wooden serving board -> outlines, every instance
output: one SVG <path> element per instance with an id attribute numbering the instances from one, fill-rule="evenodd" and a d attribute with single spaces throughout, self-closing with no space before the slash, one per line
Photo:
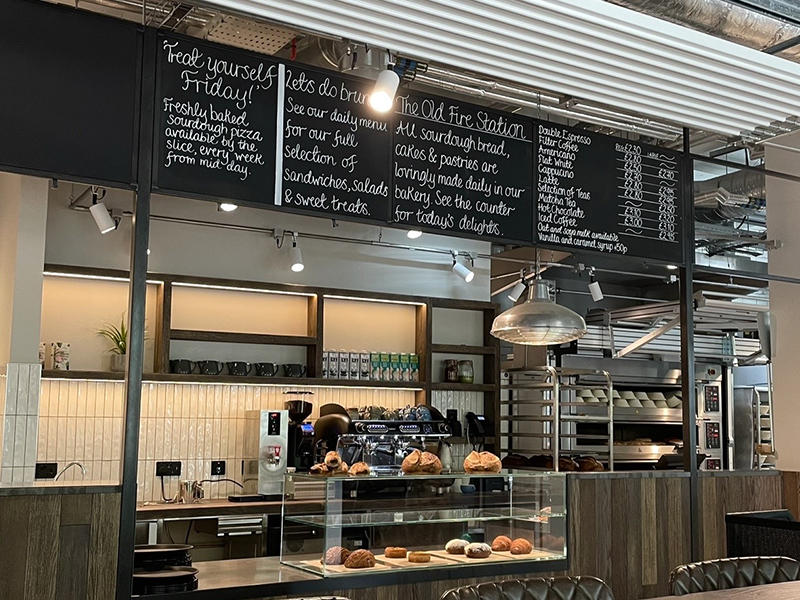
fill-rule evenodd
<path id="1" fill-rule="evenodd" d="M 355 568 L 347 568 L 343 565 L 328 565 L 324 567 L 327 572 L 338 573 L 351 573 L 368 572 L 382 570 L 387 570 L 393 567 L 387 565 L 378 563 L 376 561 L 376 565 L 373 567 L 354 569 Z M 316 570 L 322 572 L 323 566 L 319 560 L 307 560 L 301 562 Z"/>
<path id="2" fill-rule="evenodd" d="M 452 565 L 452 561 L 450 559 L 450 554 L 446 557 L 442 557 L 433 553 L 428 552 L 431 556 L 430 562 L 424 563 L 411 562 L 405 558 L 389 558 L 384 555 L 376 555 L 376 561 L 396 567 L 408 568 L 434 566 L 447 566 Z"/>
<path id="3" fill-rule="evenodd" d="M 439 551 L 431 551 L 432 556 L 435 556 L 451 560 L 462 563 L 478 564 L 488 562 L 508 561 L 509 558 L 493 552 L 488 558 L 470 558 L 464 555 L 452 554 L 448 554 L 444 549 Z"/>
<path id="4" fill-rule="evenodd" d="M 560 555 L 552 552 L 541 550 L 533 549 L 530 553 L 518 555 L 513 554 L 509 551 L 499 551 L 493 552 L 493 555 L 503 556 L 507 559 L 519 560 L 520 559 L 534 559 L 550 557 L 559 557 Z"/>

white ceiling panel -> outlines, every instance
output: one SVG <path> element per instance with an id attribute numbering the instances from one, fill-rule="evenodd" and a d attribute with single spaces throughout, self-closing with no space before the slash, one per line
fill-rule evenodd
<path id="1" fill-rule="evenodd" d="M 206 0 L 206 4 L 376 46 L 417 59 L 472 71 L 713 132 L 735 135 L 800 114 L 800 65 L 599 0 L 319 0 Z"/>

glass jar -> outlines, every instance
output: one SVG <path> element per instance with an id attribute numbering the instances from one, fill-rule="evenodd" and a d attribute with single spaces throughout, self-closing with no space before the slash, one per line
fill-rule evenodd
<path id="1" fill-rule="evenodd" d="M 454 359 L 445 359 L 443 362 L 443 382 L 454 383 L 459 381 L 458 361 Z"/>
<path id="2" fill-rule="evenodd" d="M 458 372 L 458 382 L 463 383 L 472 384 L 474 381 L 474 369 L 472 360 L 459 360 L 458 363 L 457 374 Z"/>

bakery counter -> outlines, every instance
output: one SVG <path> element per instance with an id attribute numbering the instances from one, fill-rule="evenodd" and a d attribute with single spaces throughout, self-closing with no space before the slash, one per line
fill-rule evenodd
<path id="1" fill-rule="evenodd" d="M 280 564 L 279 558 L 268 557 L 196 563 L 198 582 L 198 590 L 158 595 L 159 598 L 178 600 L 233 600 L 282 596 L 298 596 L 318 594 L 347 596 L 353 600 L 362 600 L 378 598 L 415 597 L 437 598 L 447 589 L 472 582 L 477 578 L 490 580 L 512 575 L 564 571 L 568 565 L 566 559 L 555 561 L 519 561 L 515 563 L 485 562 L 473 565 L 455 564 L 447 567 L 437 566 L 411 571 L 401 569 L 371 570 L 339 578 L 326 578 Z"/>
<path id="2" fill-rule="evenodd" d="M 276 515 L 281 514 L 282 506 L 282 501 L 246 502 L 232 502 L 225 499 L 209 499 L 196 503 L 183 504 L 175 503 L 145 503 L 137 505 L 137 521 L 144 521 L 162 519 L 186 519 L 236 515 L 251 515 L 255 514 Z M 319 507 L 319 502 L 298 500 L 291 503 L 299 508 L 313 509 Z"/>

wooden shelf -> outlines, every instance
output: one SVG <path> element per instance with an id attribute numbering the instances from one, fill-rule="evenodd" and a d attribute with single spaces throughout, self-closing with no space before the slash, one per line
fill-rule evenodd
<path id="1" fill-rule="evenodd" d="M 476 355 L 494 355 L 498 353 L 499 349 L 493 346 L 479 346 L 463 345 L 441 344 L 431 344 L 431 353 L 453 354 Z"/>
<path id="2" fill-rule="evenodd" d="M 60 370 L 42 370 L 42 379 L 80 379 L 103 380 L 124 380 L 124 372 L 72 370 L 68 371 Z"/>
<path id="3" fill-rule="evenodd" d="M 317 337 L 261 334 L 206 331 L 171 329 L 169 336 L 171 340 L 230 343 L 253 344 L 295 346 L 317 346 Z"/>
<path id="4" fill-rule="evenodd" d="M 370 388 L 381 389 L 389 388 L 396 389 L 425 390 L 425 384 L 421 382 L 407 382 L 327 379 L 303 377 L 299 378 L 278 377 L 242 376 L 162 373 L 145 373 L 142 381 L 150 382 L 198 383 L 209 384 L 244 384 L 294 386 L 299 387 L 310 386 L 323 387 L 327 386 L 336 387 Z M 43 372 L 42 377 L 52 379 L 79 379 L 119 381 L 124 379 L 124 373 L 118 372 L 96 371 L 72 371 L 48 370 Z"/>
<path id="5" fill-rule="evenodd" d="M 433 382 L 431 385 L 431 389 L 437 391 L 451 391 L 474 392 L 494 392 L 497 387 L 493 384 L 473 384 L 442 382 Z"/>

